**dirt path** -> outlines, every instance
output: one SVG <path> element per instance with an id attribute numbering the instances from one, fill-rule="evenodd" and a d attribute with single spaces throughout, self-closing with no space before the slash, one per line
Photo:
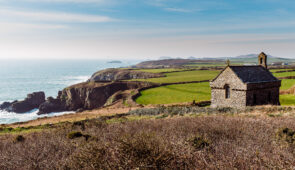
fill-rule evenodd
<path id="1" fill-rule="evenodd" d="M 89 118 L 89 119 L 107 115 L 120 114 L 130 112 L 128 111 L 138 109 L 141 107 L 134 107 L 130 108 L 124 107 L 126 108 L 107 108 L 97 109 L 89 111 L 86 111 L 78 113 L 69 114 L 58 116 L 52 117 L 48 117 L 40 118 L 38 119 L 25 122 L 24 122 L 9 124 L 7 126 L 15 128 L 16 127 L 22 127 L 35 126 L 47 124 L 52 124 L 62 122 L 71 121 L 69 122 L 83 120 Z"/>

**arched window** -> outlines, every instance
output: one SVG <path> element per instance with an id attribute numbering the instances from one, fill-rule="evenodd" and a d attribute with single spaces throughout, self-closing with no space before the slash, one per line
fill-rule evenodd
<path id="1" fill-rule="evenodd" d="M 230 89 L 229 85 L 226 84 L 224 87 L 225 87 L 225 97 L 226 99 L 230 98 Z"/>
<path id="2" fill-rule="evenodd" d="M 260 58 L 260 64 L 263 64 L 263 58 Z"/>

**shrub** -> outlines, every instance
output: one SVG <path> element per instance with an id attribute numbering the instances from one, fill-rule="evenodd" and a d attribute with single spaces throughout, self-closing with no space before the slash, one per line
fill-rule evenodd
<path id="1" fill-rule="evenodd" d="M 87 142 L 91 137 L 91 135 L 85 134 L 87 135 L 83 135 L 83 136 Z"/>
<path id="2" fill-rule="evenodd" d="M 118 152 L 119 157 L 122 162 L 121 164 L 128 162 L 123 169 L 130 168 L 132 169 L 137 168 L 145 168 L 149 167 L 152 168 L 161 169 L 161 167 L 165 167 L 176 157 L 172 153 L 168 146 L 163 143 L 163 140 L 160 140 L 158 137 L 151 133 L 143 133 L 145 132 L 134 135 L 134 136 L 130 135 L 126 135 L 122 137 L 122 138 L 118 140 L 119 146 L 119 154 Z"/>
<path id="3" fill-rule="evenodd" d="M 26 139 L 21 135 L 20 135 L 16 136 L 16 137 L 14 141 L 17 142 L 22 142 Z"/>
<path id="4" fill-rule="evenodd" d="M 157 118 L 155 119 L 161 119 L 166 118 L 170 115 L 166 114 L 164 114 L 160 116 L 155 117 Z"/>
<path id="5" fill-rule="evenodd" d="M 287 128 L 281 128 L 283 129 L 279 129 L 276 134 L 278 140 L 284 141 L 288 143 L 289 144 L 295 144 L 295 131 L 291 129 Z"/>
<path id="6" fill-rule="evenodd" d="M 107 147 L 96 142 L 92 142 L 88 144 L 87 144 L 73 153 L 65 163 L 64 167 L 61 169 L 112 169 L 109 165 L 106 157 L 107 151 Z"/>
<path id="7" fill-rule="evenodd" d="M 84 135 L 80 132 L 73 131 L 73 132 L 68 133 L 67 136 L 69 139 L 73 139 L 78 138 L 83 136 Z"/>
<path id="8" fill-rule="evenodd" d="M 199 114 L 205 113 L 208 114 L 219 114 L 230 113 L 228 114 L 240 113 L 245 110 L 234 108 L 210 108 L 206 107 L 190 106 L 169 106 L 171 107 L 167 107 L 149 108 L 139 109 L 131 111 L 127 114 L 136 115 L 158 115 L 162 114 L 175 115 L 180 115 L 192 113 Z M 248 110 L 250 111 L 252 109 L 248 109 L 247 112 Z"/>
<path id="9" fill-rule="evenodd" d="M 198 135 L 197 135 L 191 139 L 190 142 L 191 142 L 193 147 L 196 149 L 202 149 L 209 146 L 209 141 L 203 137 Z"/>

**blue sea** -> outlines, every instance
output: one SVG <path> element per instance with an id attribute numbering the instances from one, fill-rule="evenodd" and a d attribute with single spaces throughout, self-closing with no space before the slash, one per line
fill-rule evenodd
<path id="1" fill-rule="evenodd" d="M 122 63 L 110 63 L 105 60 L 0 60 L 0 104 L 6 101 L 23 100 L 27 95 L 29 93 L 40 91 L 44 91 L 47 97 L 51 96 L 56 97 L 59 90 L 61 90 L 70 85 L 86 81 L 95 72 L 107 68 L 113 68 L 124 67 L 136 64 L 140 61 L 122 61 Z M 54 113 L 47 115 L 37 115 L 38 110 L 33 110 L 27 113 L 23 114 L 10 113 L 0 110 L 0 124 L 5 124 L 26 121 L 35 119 L 46 116 L 48 117 L 53 116 L 71 113 L 71 112 Z"/>

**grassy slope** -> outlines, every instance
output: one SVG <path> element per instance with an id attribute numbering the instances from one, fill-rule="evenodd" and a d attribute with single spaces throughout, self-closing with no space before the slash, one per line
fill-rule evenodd
<path id="1" fill-rule="evenodd" d="M 196 71 L 188 71 L 180 72 L 168 73 L 164 74 L 168 77 L 157 78 L 147 79 L 139 79 L 139 81 L 147 81 L 157 83 L 168 83 L 183 82 L 196 81 L 209 80 L 214 78 L 220 71 L 210 70 L 198 70 Z"/>
<path id="2" fill-rule="evenodd" d="M 165 86 L 146 90 L 141 92 L 142 96 L 138 98 L 137 98 L 136 102 L 142 104 L 163 104 L 178 103 L 185 102 L 200 101 L 210 100 L 210 96 L 211 92 L 208 81 L 203 83 L 195 83 L 189 84 L 173 85 Z"/>

